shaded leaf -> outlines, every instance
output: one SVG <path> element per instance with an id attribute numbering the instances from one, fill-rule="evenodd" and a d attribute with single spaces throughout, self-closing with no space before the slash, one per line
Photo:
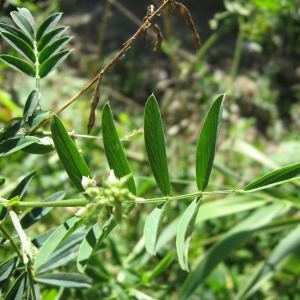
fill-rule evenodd
<path id="1" fill-rule="evenodd" d="M 4 32 L 1 33 L 1 34 L 4 39 L 16 50 L 20 53 L 26 58 L 30 60 L 34 63 L 36 62 L 36 57 L 34 52 L 31 46 L 20 38 L 10 33 Z"/>
<path id="2" fill-rule="evenodd" d="M 38 142 L 40 140 L 36 137 L 30 136 L 22 136 L 20 137 L 12 138 L 4 141 L 0 143 L 0 157 L 3 156 L 7 155 L 20 150 L 26 147 L 31 144 Z"/>
<path id="3" fill-rule="evenodd" d="M 92 287 L 91 286 L 92 280 L 88 277 L 79 274 L 65 273 L 53 273 L 55 274 L 50 274 L 40 275 L 36 277 L 35 276 L 35 281 L 40 283 L 68 288 L 83 289 Z"/>
<path id="4" fill-rule="evenodd" d="M 18 257 L 12 257 L 14 258 L 7 259 L 3 261 L 0 262 L 0 290 L 13 273 L 15 270 L 18 264 Z"/>
<path id="5" fill-rule="evenodd" d="M 34 45 L 32 39 L 27 36 L 24 32 L 12 26 L 8 25 L 4 23 L 0 23 L 0 31 L 3 32 L 7 32 L 12 34 L 16 36 L 25 42 L 33 49 L 34 49 Z"/>
<path id="6" fill-rule="evenodd" d="M 53 142 L 52 138 L 46 136 L 46 137 L 39 138 L 39 141 L 28 146 L 24 148 L 22 148 L 22 151 L 33 154 L 38 154 L 40 155 L 49 153 L 55 150 L 54 142 Z"/>
<path id="7" fill-rule="evenodd" d="M 208 184 L 209 179 L 213 164 L 217 143 L 218 136 L 222 117 L 222 112 L 223 102 L 225 97 L 223 94 L 216 98 L 216 99 L 208 112 L 199 136 L 197 147 L 196 160 L 196 176 L 197 186 L 200 191 L 204 191 Z"/>
<path id="8" fill-rule="evenodd" d="M 64 50 L 52 56 L 43 62 L 39 68 L 39 74 L 40 78 L 42 78 L 46 76 L 51 72 L 62 62 L 66 59 L 71 52 L 71 50 Z"/>
<path id="9" fill-rule="evenodd" d="M 43 36 L 39 41 L 37 45 L 37 49 L 40 53 L 44 48 L 45 47 L 56 39 L 60 37 L 64 34 L 68 27 L 62 26 L 60 27 L 59 27 L 50 31 Z"/>
<path id="10" fill-rule="evenodd" d="M 99 228 L 99 224 L 95 224 L 89 231 L 86 235 L 85 238 L 81 244 L 78 255 L 77 260 L 77 267 L 80 273 L 84 273 L 86 267 L 89 259 L 95 249 L 98 249 L 101 244 L 109 234 L 116 226 L 117 224 L 113 214 L 111 214 L 110 218 L 106 221 L 102 228 Z M 124 214 L 128 214 L 135 206 L 134 204 L 129 206 L 125 209 Z"/>
<path id="11" fill-rule="evenodd" d="M 1 54 L 0 56 L 0 60 L 1 60 L 5 63 L 13 68 L 26 74 L 32 77 L 34 77 L 36 76 L 36 72 L 33 66 L 28 63 L 25 61 L 16 57 L 11 56 L 9 55 Z"/>
<path id="12" fill-rule="evenodd" d="M 246 191 L 250 191 L 256 189 L 267 188 L 275 185 L 300 175 L 300 163 L 290 165 L 277 170 L 271 172 L 257 179 L 245 186 L 243 190 Z"/>
<path id="13" fill-rule="evenodd" d="M 9 290 L 6 294 L 4 298 L 4 300 L 21 300 L 23 299 L 23 295 L 27 287 L 27 274 L 24 272 L 19 275 L 19 276 L 14 282 Z"/>
<path id="14" fill-rule="evenodd" d="M 20 221 L 21 227 L 25 230 L 37 222 L 50 211 L 54 208 L 52 207 L 36 207 L 24 215 L 24 216 Z M 58 192 L 46 198 L 43 202 L 56 201 L 62 200 L 65 196 L 65 192 Z"/>
<path id="15" fill-rule="evenodd" d="M 188 300 L 194 293 L 204 282 L 208 275 L 212 272 L 219 262 L 223 261 L 232 251 L 234 249 L 251 237 L 251 235 L 267 224 L 278 215 L 284 212 L 285 205 L 281 203 L 274 203 L 261 208 L 260 208 L 243 221 L 235 226 L 230 230 L 217 242 L 208 250 L 202 260 L 188 276 L 183 285 L 178 300 Z"/>
<path id="16" fill-rule="evenodd" d="M 61 18 L 62 15 L 63 14 L 58 12 L 51 15 L 44 20 L 39 27 L 36 34 L 36 41 L 40 41 L 41 38 L 48 32 L 55 27 Z"/>
<path id="17" fill-rule="evenodd" d="M 69 177 L 75 186 L 82 192 L 85 192 L 81 182 L 83 176 L 92 177 L 90 172 L 84 160 L 75 145 L 73 141 L 68 134 L 63 124 L 59 118 L 55 114 L 51 119 L 51 130 L 53 139 L 59 158 L 65 169 Z"/>
<path id="18" fill-rule="evenodd" d="M 238 294 L 235 299 L 244 299 L 250 296 L 260 288 L 262 284 L 266 282 L 275 272 L 279 270 L 284 260 L 294 251 L 299 248 L 300 244 L 300 238 L 299 240 L 300 230 L 300 226 L 297 226 L 294 230 L 289 233 L 285 238 L 283 238 L 271 253 L 268 258 L 259 270 L 259 272 L 253 274 L 248 283 L 244 285 Z"/>
<path id="19" fill-rule="evenodd" d="M 1 186 L 5 183 L 5 179 L 4 178 L 0 178 L 0 186 Z"/>
<path id="20" fill-rule="evenodd" d="M 110 107 L 107 102 L 103 108 L 102 121 L 103 142 L 107 160 L 109 165 L 110 169 L 113 169 L 115 174 L 117 178 L 121 178 L 131 173 L 130 167 L 129 165 L 122 146 L 117 133 L 114 123 L 112 113 Z M 134 194 L 136 194 L 136 189 L 134 180 L 132 176 L 128 180 L 127 185 L 128 183 L 128 189 Z"/>
<path id="21" fill-rule="evenodd" d="M 27 19 L 26 17 L 19 12 L 13 11 L 12 13 L 11 11 L 11 16 L 14 21 L 20 29 L 24 32 L 33 40 L 35 39 L 35 29 L 32 25 Z"/>
<path id="22" fill-rule="evenodd" d="M 40 249 L 34 261 L 34 267 L 37 269 L 43 265 L 47 261 L 50 256 L 59 245 L 74 232 L 85 223 L 88 219 L 87 217 L 83 218 L 76 217 L 72 217 L 56 228 L 56 229 L 49 237 Z"/>
<path id="23" fill-rule="evenodd" d="M 3 130 L 0 134 L 0 143 L 3 142 L 3 141 L 13 137 L 16 136 L 16 135 L 22 127 L 22 118 L 13 118 L 8 122 Z"/>
<path id="24" fill-rule="evenodd" d="M 168 169 L 165 144 L 164 135 L 161 116 L 156 98 L 152 94 L 148 99 L 145 107 L 144 120 L 144 132 L 145 144 L 149 163 L 155 179 L 160 189 L 165 196 L 170 195 L 170 187 Z"/>
<path id="25" fill-rule="evenodd" d="M 154 209 L 148 216 L 145 222 L 144 229 L 145 246 L 148 253 L 154 255 L 156 254 L 155 249 L 158 238 L 161 231 L 162 226 L 166 211 L 166 210 L 169 205 L 170 201 L 168 201 L 161 204 Z"/>
<path id="26" fill-rule="evenodd" d="M 62 37 L 56 40 L 47 46 L 39 53 L 39 57 L 38 59 L 40 64 L 42 64 L 44 61 L 52 56 L 62 49 L 71 39 L 71 37 L 67 36 L 66 37 Z"/>
<path id="27" fill-rule="evenodd" d="M 194 228 L 194 223 L 195 223 L 198 212 L 201 202 L 201 195 L 200 197 L 195 198 L 193 202 L 187 208 L 181 218 L 180 222 L 178 226 L 176 241 L 176 246 L 178 259 L 181 269 L 186 270 L 184 271 L 189 271 L 188 262 L 188 250 L 190 238 Z"/>
<path id="28" fill-rule="evenodd" d="M 33 114 L 39 103 L 40 99 L 40 95 L 38 91 L 37 90 L 33 90 L 29 95 L 26 101 L 23 113 L 23 122 L 24 124 L 28 122 L 29 119 Z"/>
<path id="29" fill-rule="evenodd" d="M 50 112 L 49 110 L 39 108 L 35 110 L 32 116 L 32 118 L 31 116 L 28 121 L 29 127 L 30 125 L 29 131 L 33 131 L 49 116 Z"/>

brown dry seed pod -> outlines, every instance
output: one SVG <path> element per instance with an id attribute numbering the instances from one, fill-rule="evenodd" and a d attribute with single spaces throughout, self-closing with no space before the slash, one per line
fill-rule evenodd
<path id="1" fill-rule="evenodd" d="M 92 99 L 90 105 L 90 113 L 87 128 L 88 126 L 88 134 L 89 134 L 94 125 L 95 121 L 95 111 L 97 107 L 100 97 L 99 91 L 100 87 L 101 79 L 102 79 L 102 75 L 100 75 L 97 82 L 95 89 L 93 93 Z"/>
<path id="2" fill-rule="evenodd" d="M 163 38 L 162 34 L 161 33 L 160 29 L 157 24 L 152 24 L 151 27 L 154 33 L 156 33 L 156 41 L 155 46 L 153 50 L 155 51 L 159 51 L 161 49 L 161 45 Z"/>

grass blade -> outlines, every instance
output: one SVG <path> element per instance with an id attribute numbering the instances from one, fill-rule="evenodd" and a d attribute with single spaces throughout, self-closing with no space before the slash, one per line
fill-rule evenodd
<path id="1" fill-rule="evenodd" d="M 82 176 L 92 177 L 90 172 L 84 160 L 75 145 L 73 141 L 68 134 L 63 124 L 59 118 L 54 115 L 51 120 L 51 130 L 54 144 L 60 160 L 73 184 L 82 192 L 84 192 L 84 188 L 82 186 Z"/>
<path id="2" fill-rule="evenodd" d="M 166 202 L 161 204 L 154 209 L 148 216 L 145 222 L 144 229 L 145 246 L 148 253 L 155 255 L 156 253 L 155 249 L 158 238 L 161 231 L 162 226 L 166 211 L 167 207 L 168 207 L 170 202 L 168 201 Z"/>
<path id="3" fill-rule="evenodd" d="M 168 168 L 164 135 L 161 116 L 156 98 L 152 94 L 148 99 L 145 107 L 144 124 L 144 133 L 145 143 L 147 154 L 151 169 L 153 173 L 155 179 L 162 193 L 166 196 L 170 195 L 170 188 Z"/>
<path id="4" fill-rule="evenodd" d="M 257 210 L 246 219 L 231 229 L 216 243 L 207 251 L 205 256 L 200 263 L 189 275 L 185 281 L 181 289 L 179 300 L 186 300 L 190 298 L 198 287 L 203 284 L 208 275 L 213 271 L 217 264 L 226 258 L 231 252 L 235 248 L 248 239 L 251 235 L 270 222 L 277 216 L 285 211 L 285 205 L 281 203 L 273 203 L 275 204 L 267 205 Z"/>
<path id="5" fill-rule="evenodd" d="M 267 188 L 275 185 L 300 175 L 300 163 L 290 165 L 271 172 L 257 179 L 245 186 L 243 190 L 245 191 L 249 191 L 260 188 Z"/>
<path id="6" fill-rule="evenodd" d="M 196 176 L 197 186 L 200 191 L 204 191 L 208 184 L 209 179 L 213 164 L 217 143 L 218 136 L 221 122 L 222 114 L 222 109 L 225 96 L 221 95 L 217 97 L 210 109 L 206 117 L 198 139 L 196 158 Z"/>
<path id="7" fill-rule="evenodd" d="M 32 77 L 34 77 L 36 76 L 36 72 L 33 66 L 31 65 L 27 62 L 23 60 L 16 57 L 14 57 L 10 55 L 1 54 L 0 56 L 0 60 L 1 60 L 8 65 L 15 69 L 28 75 Z"/>
<path id="8" fill-rule="evenodd" d="M 114 170 L 116 177 L 120 178 L 132 173 L 129 165 L 117 133 L 114 123 L 113 117 L 110 106 L 107 102 L 103 108 L 102 121 L 103 143 L 107 159 L 110 169 Z M 128 187 L 130 191 L 134 194 L 136 194 L 136 189 L 134 180 L 132 176 L 128 179 Z"/>
<path id="9" fill-rule="evenodd" d="M 201 202 L 201 196 L 195 198 L 193 202 L 187 208 L 181 218 L 180 222 L 178 226 L 176 241 L 176 246 L 178 259 L 181 269 L 185 270 L 185 271 L 189 272 L 188 261 L 188 248 L 191 235 L 193 231 L 195 222 Z"/>

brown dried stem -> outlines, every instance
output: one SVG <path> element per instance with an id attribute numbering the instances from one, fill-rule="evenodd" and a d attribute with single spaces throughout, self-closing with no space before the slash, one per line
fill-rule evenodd
<path id="1" fill-rule="evenodd" d="M 111 68 L 116 62 L 119 59 L 124 55 L 131 46 L 136 39 L 144 30 L 156 16 L 160 14 L 161 12 L 172 0 L 167 0 L 150 15 L 145 22 L 140 27 L 134 35 L 127 41 L 125 45 L 111 61 L 103 68 L 101 70 L 94 79 L 93 79 L 79 92 L 60 108 L 53 113 L 57 115 L 60 113 L 74 102 L 86 92 L 99 78 L 103 76 L 103 74 Z M 52 114 L 44 120 L 45 121 L 41 123 L 39 127 L 40 127 L 46 123 L 51 119 L 52 115 Z"/>

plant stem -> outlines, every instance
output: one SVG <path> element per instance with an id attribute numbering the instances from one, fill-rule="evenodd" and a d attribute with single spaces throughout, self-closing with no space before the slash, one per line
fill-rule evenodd
<path id="1" fill-rule="evenodd" d="M 14 242 L 12 238 L 3 225 L 1 223 L 3 222 L 0 222 L 0 230 L 5 238 L 10 241 L 11 244 L 15 251 L 21 260 L 23 258 L 21 253 L 19 249 Z"/>
<path id="2" fill-rule="evenodd" d="M 77 199 L 73 199 L 57 201 L 41 202 L 18 202 L 17 204 L 10 206 L 13 207 L 21 207 L 25 208 L 42 207 L 71 207 L 84 206 L 91 202 L 85 198 L 79 198 Z"/>

